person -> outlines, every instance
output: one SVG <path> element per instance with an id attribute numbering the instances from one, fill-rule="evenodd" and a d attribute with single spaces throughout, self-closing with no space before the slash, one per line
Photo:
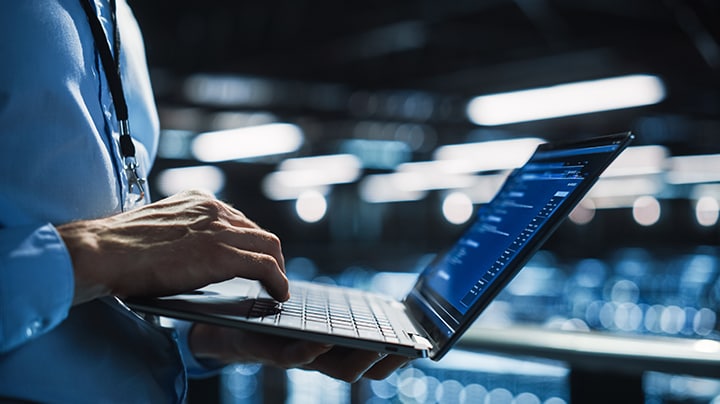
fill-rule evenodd
<path id="1" fill-rule="evenodd" d="M 40 402 L 183 402 L 189 377 L 206 377 L 232 362 L 252 362 L 287 368 L 315 370 L 350 383 L 362 377 L 383 378 L 407 362 L 406 358 L 258 334 L 234 329 L 177 321 L 169 328 L 147 321 L 124 306 L 121 298 L 133 296 L 157 296 L 186 291 L 235 277 L 258 279 L 275 299 L 282 301 L 289 297 L 281 244 L 277 236 L 263 229 L 233 207 L 200 191 L 188 191 L 152 203 L 144 179 L 156 154 L 159 126 L 139 27 L 126 0 L 27 0 L 0 2 L 0 141 L 0 391 L 0 399 Z M 98 41 L 105 41 L 115 57 L 127 107 L 127 120 L 119 119 L 120 104 L 114 95 L 112 78 Z M 129 156 L 122 140 L 129 130 L 134 149 Z M 93 36 L 93 19 L 99 21 L 103 37 Z"/>

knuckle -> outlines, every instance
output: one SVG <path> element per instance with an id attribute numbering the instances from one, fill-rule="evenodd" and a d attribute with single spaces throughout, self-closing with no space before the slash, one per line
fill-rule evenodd
<path id="1" fill-rule="evenodd" d="M 203 199 L 205 200 L 198 201 L 196 207 L 198 213 L 201 216 L 212 221 L 219 222 L 226 222 L 230 215 L 222 202 L 216 199 Z"/>
<path id="2" fill-rule="evenodd" d="M 214 197 L 208 192 L 203 190 L 197 189 L 188 189 L 190 190 L 186 190 L 182 191 L 182 194 L 188 197 L 194 198 L 207 199 L 213 199 Z"/>
<path id="3" fill-rule="evenodd" d="M 272 276 L 278 267 L 277 260 L 273 256 L 264 254 L 260 254 L 256 259 L 257 263 L 264 268 L 263 275 L 264 277 L 268 277 Z"/>
<path id="4" fill-rule="evenodd" d="M 223 210 L 221 202 L 215 199 L 206 199 L 201 201 L 199 205 L 209 215 L 215 217 L 219 217 Z"/>
<path id="5" fill-rule="evenodd" d="M 281 250 L 281 241 L 279 237 L 273 233 L 267 233 L 266 237 L 267 237 L 268 242 L 271 247 L 277 250 Z"/>

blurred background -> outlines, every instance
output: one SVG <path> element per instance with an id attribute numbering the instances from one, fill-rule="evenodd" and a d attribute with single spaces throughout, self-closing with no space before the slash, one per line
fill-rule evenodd
<path id="1" fill-rule="evenodd" d="M 129 0 L 143 29 L 162 128 L 159 156 L 150 179 L 155 200 L 189 187 L 209 190 L 282 238 L 291 277 L 377 289 L 401 296 L 431 257 L 461 233 L 477 208 L 489 201 L 509 170 L 522 164 L 540 140 L 562 141 L 627 131 L 636 132 L 634 145 L 618 160 L 529 265 L 478 322 L 479 327 L 529 326 L 558 334 L 577 332 L 613 337 L 642 341 L 659 337 L 669 343 L 720 341 L 717 315 L 720 301 L 720 4 L 714 0 L 586 0 L 330 1 L 326 0 L 189 2 Z M 417 362 L 383 382 L 333 383 L 313 373 L 239 366 L 192 386 L 189 402 L 407 402 L 568 403 L 588 386 L 577 381 L 590 370 L 553 352 L 530 357 L 483 349 L 459 349 L 440 363 Z M 622 378 L 623 362 L 600 373 L 616 387 L 614 402 L 661 402 L 720 403 L 720 375 L 692 369 L 692 360 L 677 363 L 639 368 Z"/>

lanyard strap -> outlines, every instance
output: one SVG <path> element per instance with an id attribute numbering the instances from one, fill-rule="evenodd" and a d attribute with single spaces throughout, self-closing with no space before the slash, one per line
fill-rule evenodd
<path id="1" fill-rule="evenodd" d="M 114 58 L 100 20 L 90 0 L 80 0 L 88 19 L 95 43 L 101 59 L 102 64 L 106 74 L 118 121 L 120 136 L 120 147 L 123 157 L 129 157 L 134 158 L 135 154 L 135 148 L 130 135 L 128 109 L 122 85 L 120 73 L 120 37 L 116 19 L 116 0 L 110 0 L 114 41 Z"/>

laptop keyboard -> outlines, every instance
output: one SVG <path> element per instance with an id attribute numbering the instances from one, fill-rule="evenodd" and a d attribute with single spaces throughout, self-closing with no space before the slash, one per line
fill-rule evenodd
<path id="1" fill-rule="evenodd" d="M 328 288 L 326 284 L 320 286 L 302 283 L 291 283 L 290 291 L 291 297 L 287 302 L 278 303 L 269 299 L 258 299 L 251 310 L 250 317 L 254 317 L 263 322 L 270 322 L 283 327 L 296 328 L 317 332 L 356 337 L 389 342 L 399 342 L 397 334 L 384 312 L 381 303 L 373 301 L 372 296 L 341 288 Z"/>

